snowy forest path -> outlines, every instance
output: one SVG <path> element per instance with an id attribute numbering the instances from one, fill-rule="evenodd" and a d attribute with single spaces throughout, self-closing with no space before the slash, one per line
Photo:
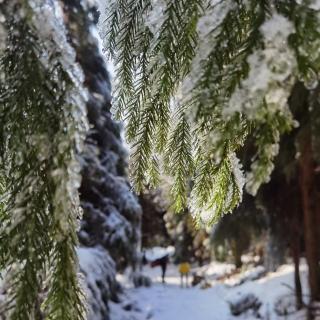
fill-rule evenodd
<path id="1" fill-rule="evenodd" d="M 224 283 L 213 279 L 217 277 L 230 272 L 230 265 L 213 263 L 207 267 L 206 277 L 209 281 L 212 287 L 207 289 L 202 289 L 198 286 L 194 287 L 184 288 L 180 288 L 180 278 L 177 266 L 170 265 L 167 271 L 166 281 L 165 285 L 161 283 L 161 273 L 160 268 L 144 268 L 144 274 L 148 275 L 152 280 L 153 284 L 150 288 L 142 287 L 134 289 L 129 289 L 129 294 L 134 303 L 142 313 L 136 313 L 134 318 L 121 315 L 121 317 L 116 316 L 110 318 L 113 320 L 126 320 L 128 319 L 141 320 L 231 320 L 235 319 L 242 320 L 253 320 L 258 318 L 251 314 L 245 314 L 239 317 L 232 316 L 230 309 L 229 302 L 233 302 L 250 293 L 255 295 L 262 303 L 259 310 L 260 316 L 273 320 L 280 318 L 274 313 L 274 303 L 284 298 L 284 302 L 291 304 L 295 300 L 289 288 L 293 286 L 293 269 L 292 265 L 284 265 L 276 272 L 267 274 L 266 276 L 254 281 L 249 280 L 240 285 L 234 285 L 240 279 L 238 277 L 253 276 L 258 269 L 254 268 L 242 274 L 234 275 L 228 278 Z M 303 263 L 301 273 L 304 290 L 306 294 L 306 265 Z M 297 319 L 288 317 L 288 319 Z"/>
<path id="2" fill-rule="evenodd" d="M 227 319 L 229 315 L 229 309 L 224 299 L 226 292 L 225 288 L 221 285 L 216 286 L 214 291 L 211 295 L 205 290 L 197 288 L 180 288 L 180 286 L 175 284 L 164 284 L 158 283 L 153 285 L 152 294 L 149 289 L 139 289 L 139 301 L 152 312 L 151 320 L 171 320 L 175 319 L 188 320 L 200 319 L 205 320 L 214 320 Z"/>

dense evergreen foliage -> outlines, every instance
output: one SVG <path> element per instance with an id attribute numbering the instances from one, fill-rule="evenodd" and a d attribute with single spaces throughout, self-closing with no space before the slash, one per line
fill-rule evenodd
<path id="1" fill-rule="evenodd" d="M 8 300 L 11 304 L 10 319 L 41 319 L 40 293 L 44 290 L 47 282 L 49 290 L 43 305 L 48 319 L 84 319 L 83 297 L 77 280 L 77 260 L 75 247 L 78 242 L 76 232 L 77 220 L 81 215 L 79 203 L 78 189 L 80 181 L 80 168 L 77 156 L 81 150 L 87 125 L 86 120 L 85 96 L 77 89 L 83 80 L 78 76 L 78 68 L 72 65 L 73 55 L 65 34 L 60 27 L 58 19 L 54 19 L 48 10 L 53 9 L 44 6 L 37 11 L 26 1 L 3 1 L 0 8 L 6 34 L 6 46 L 1 56 L 1 83 L 0 104 L 1 126 L 1 174 L 3 181 L 2 206 L 0 234 L 1 242 L 1 254 L 0 269 L 9 273 L 12 283 Z M 48 16 L 50 25 L 47 29 L 40 29 L 45 20 L 40 14 Z M 53 37 L 48 39 L 49 32 L 53 30 Z"/>
<path id="2" fill-rule="evenodd" d="M 127 136 L 132 145 L 132 176 L 138 191 L 142 190 L 144 185 L 156 183 L 163 171 L 173 176 L 172 193 L 177 211 L 181 211 L 186 206 L 189 193 L 191 207 L 195 214 L 207 223 L 215 222 L 224 213 L 229 212 L 241 201 L 244 179 L 248 192 L 255 194 L 261 184 L 268 181 L 273 168 L 273 159 L 277 155 L 280 136 L 297 125 L 286 103 L 295 82 L 300 79 L 312 86 L 317 77 L 319 54 L 316 48 L 319 43 L 319 9 L 316 1 L 208 1 L 204 0 L 180 1 L 128 1 L 115 1 L 108 7 L 104 24 L 106 50 L 116 63 L 117 89 L 115 93 L 115 113 L 127 122 Z M 251 161 L 251 168 L 246 173 L 242 172 L 237 155 L 249 139 L 254 140 L 254 151 Z"/>

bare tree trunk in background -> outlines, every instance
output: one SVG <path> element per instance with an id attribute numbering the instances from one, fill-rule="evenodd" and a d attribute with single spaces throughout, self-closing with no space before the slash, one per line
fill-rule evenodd
<path id="1" fill-rule="evenodd" d="M 301 309 L 303 305 L 302 293 L 302 289 L 300 277 L 300 239 L 299 232 L 297 233 L 292 233 L 291 240 L 291 248 L 294 265 L 294 282 L 295 286 L 296 306 L 297 310 Z"/>
<path id="2" fill-rule="evenodd" d="M 242 266 L 242 262 L 241 257 L 243 252 L 240 247 L 237 240 L 234 239 L 230 241 L 230 245 L 236 268 L 241 268 Z"/>
<path id="3" fill-rule="evenodd" d="M 306 250 L 306 255 L 309 271 L 309 279 L 310 297 L 311 303 L 320 300 L 320 282 L 319 257 L 318 224 L 319 220 L 316 202 L 317 202 L 317 194 L 315 191 L 315 179 L 314 162 L 312 156 L 312 151 L 310 133 L 307 132 L 308 136 L 302 145 L 300 161 L 300 186 L 301 190 L 304 219 L 305 246 Z M 309 318 L 313 316 L 310 314 Z"/>
<path id="4" fill-rule="evenodd" d="M 290 229 L 289 240 L 291 252 L 292 257 L 294 265 L 294 280 L 296 303 L 296 309 L 299 310 L 303 307 L 302 288 L 300 276 L 300 267 L 301 245 L 301 241 L 303 233 L 302 226 L 302 218 L 303 220 L 302 212 L 300 192 L 298 181 L 295 179 L 290 181 L 286 181 L 286 183 L 283 189 L 284 193 L 281 198 L 283 202 L 283 210 L 286 214 L 287 219 L 286 220 L 289 225 Z"/>

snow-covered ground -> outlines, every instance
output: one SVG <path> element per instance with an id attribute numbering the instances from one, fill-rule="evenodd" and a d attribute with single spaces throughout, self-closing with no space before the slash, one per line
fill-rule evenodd
<path id="1" fill-rule="evenodd" d="M 258 268 L 247 271 L 243 274 L 232 274 L 233 268 L 230 264 L 213 263 L 195 271 L 204 272 L 211 287 L 202 290 L 200 286 L 185 288 L 180 288 L 180 280 L 176 265 L 172 265 L 168 268 L 166 284 L 162 285 L 159 268 L 152 269 L 148 267 L 144 269 L 144 273 L 152 278 L 153 284 L 150 288 L 128 288 L 128 297 L 132 302 L 127 304 L 124 311 L 119 305 L 111 304 L 111 320 L 143 320 L 147 319 L 154 320 L 205 320 L 266 319 L 271 320 L 280 319 L 293 320 L 305 318 L 304 311 L 290 316 L 280 316 L 275 313 L 275 304 L 282 300 L 281 309 L 290 313 L 294 305 L 293 284 L 293 265 L 283 265 L 276 272 L 267 274 L 257 280 L 253 280 L 262 270 Z M 231 314 L 229 303 L 234 302 L 250 293 L 257 297 L 261 303 L 258 314 L 248 313 L 236 317 Z M 302 263 L 301 270 L 301 277 L 304 289 L 306 286 L 306 266 Z M 118 277 L 126 287 L 128 283 L 124 277 Z"/>

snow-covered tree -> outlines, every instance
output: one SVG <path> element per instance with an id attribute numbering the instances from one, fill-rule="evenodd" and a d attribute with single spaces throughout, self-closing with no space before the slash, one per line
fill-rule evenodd
<path id="1" fill-rule="evenodd" d="M 89 118 L 93 129 L 86 140 L 86 148 L 83 157 L 82 183 L 80 189 L 81 204 L 84 212 L 79 233 L 79 239 L 82 246 L 78 251 L 80 260 L 80 269 L 85 274 L 87 286 L 89 292 L 88 301 L 90 306 L 88 315 L 88 319 L 105 320 L 109 319 L 109 309 L 108 304 L 109 300 L 118 301 L 121 288 L 116 279 L 116 273 L 130 265 L 135 272 L 138 262 L 138 256 L 140 240 L 140 227 L 141 209 L 135 196 L 131 192 L 126 176 L 127 160 L 127 153 L 124 147 L 120 136 L 121 128 L 118 123 L 112 120 L 108 109 L 101 103 L 101 108 L 97 108 L 95 113 Z M 104 69 L 104 63 L 102 59 L 100 69 Z M 104 90 L 105 86 L 99 86 L 95 88 Z M 106 101 L 110 106 L 110 97 Z"/>

